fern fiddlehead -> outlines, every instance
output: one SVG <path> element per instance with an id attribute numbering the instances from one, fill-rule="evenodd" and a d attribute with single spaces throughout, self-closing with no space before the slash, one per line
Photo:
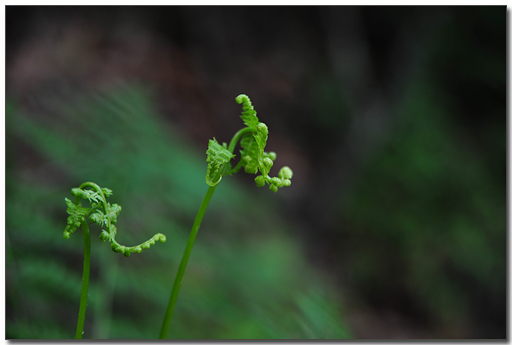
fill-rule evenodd
<path id="1" fill-rule="evenodd" d="M 290 186 L 293 173 L 289 167 L 283 167 L 279 172 L 277 177 L 270 177 L 269 173 L 277 156 L 275 152 L 266 152 L 264 151 L 268 137 L 268 127 L 258 119 L 257 114 L 248 96 L 242 93 L 235 99 L 237 103 L 242 104 L 242 113 L 241 117 L 246 127 L 236 133 L 228 148 L 224 142 L 221 146 L 215 139 L 210 140 L 209 147 L 207 151 L 207 162 L 210 162 L 207 171 L 206 180 L 208 185 L 213 186 L 219 183 L 223 176 L 232 174 L 237 172 L 243 167 L 246 173 L 257 174 L 258 170 L 262 174 L 255 178 L 256 186 L 261 187 L 268 183 L 270 190 L 277 192 L 278 188 Z M 233 154 L 236 144 L 240 141 L 241 148 L 240 153 L 241 157 L 239 162 L 235 168 L 230 169 L 230 160 L 236 156 Z M 227 168 L 228 172 L 223 172 L 223 167 Z"/>
<path id="2" fill-rule="evenodd" d="M 85 182 L 80 187 L 71 189 L 71 193 L 76 198 L 74 203 L 70 200 L 65 198 L 68 216 L 67 223 L 63 235 L 64 239 L 69 239 L 71 234 L 75 232 L 82 225 L 84 237 L 84 259 L 81 295 L 79 313 L 75 338 L 82 339 L 86 311 L 90 266 L 90 237 L 89 228 L 87 220 L 98 225 L 102 228 L 100 239 L 104 242 L 109 241 L 114 252 L 121 253 L 128 258 L 133 253 L 141 253 L 143 249 L 147 249 L 158 241 L 163 242 L 167 241 L 165 235 L 159 233 L 155 235 L 150 239 L 136 246 L 127 247 L 118 243 L 115 238 L 117 234 L 117 218 L 122 208 L 117 204 L 111 204 L 105 199 L 113 194 L 109 188 L 101 188 L 96 184 L 92 182 Z M 84 207 L 81 203 L 81 199 L 90 201 L 90 207 Z"/>
<path id="3" fill-rule="evenodd" d="M 269 173 L 276 158 L 276 153 L 264 151 L 268 137 L 268 127 L 258 119 L 257 114 L 248 96 L 242 93 L 235 99 L 238 104 L 242 104 L 242 117 L 245 127 L 235 133 L 229 144 L 224 143 L 220 144 L 215 138 L 210 141 L 206 152 L 208 165 L 206 176 L 206 182 L 209 186 L 195 219 L 173 286 L 160 334 L 160 339 L 165 339 L 168 333 L 179 291 L 183 277 L 194 242 L 203 217 L 210 200 L 217 186 L 224 176 L 236 173 L 243 167 L 246 173 L 257 174 L 262 173 L 255 178 L 256 186 L 261 187 L 268 183 L 270 191 L 276 192 L 279 188 L 291 185 L 292 171 L 287 165 L 279 170 L 278 177 L 270 177 Z M 241 146 L 239 163 L 231 169 L 231 160 L 235 157 L 234 150 L 239 141 Z"/>

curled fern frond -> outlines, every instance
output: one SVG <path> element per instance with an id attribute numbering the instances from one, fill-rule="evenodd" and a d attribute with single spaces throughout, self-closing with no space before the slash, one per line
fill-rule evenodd
<path id="1" fill-rule="evenodd" d="M 209 164 L 206 178 L 207 182 L 210 186 L 214 186 L 220 182 L 222 176 L 236 173 L 239 169 L 243 167 L 246 173 L 256 174 L 260 171 L 261 175 L 256 177 L 255 181 L 258 187 L 268 184 L 270 189 L 275 192 L 280 188 L 291 184 L 291 179 L 292 173 L 289 167 L 283 167 L 277 177 L 270 177 L 269 174 L 277 155 L 273 152 L 268 153 L 264 151 L 268 137 L 268 127 L 257 118 L 256 112 L 248 96 L 244 94 L 241 94 L 235 99 L 238 104 L 242 104 L 242 113 L 241 117 L 246 127 L 236 133 L 229 146 L 231 151 L 226 149 L 226 144 L 220 145 L 215 139 L 210 141 L 209 148 L 207 152 L 207 162 L 217 162 Z M 231 170 L 229 160 L 235 156 L 227 158 L 231 152 L 239 139 L 241 148 L 240 152 L 241 157 L 239 162 L 235 168 Z M 222 150 L 226 158 L 223 162 L 216 158 Z"/>
<path id="2" fill-rule="evenodd" d="M 68 207 L 67 212 L 69 215 L 66 227 L 64 231 L 64 238 L 68 239 L 72 233 L 76 231 L 81 224 L 87 220 L 98 225 L 102 230 L 99 238 L 104 242 L 109 241 L 113 251 L 121 253 L 126 256 L 130 256 L 133 253 L 141 253 L 143 249 L 147 249 L 158 241 L 163 242 L 167 241 L 165 235 L 159 233 L 155 235 L 150 239 L 137 246 L 127 247 L 118 243 L 115 238 L 117 234 L 117 227 L 115 226 L 118 217 L 122 209 L 120 205 L 107 202 L 106 198 L 113 194 L 111 190 L 107 188 L 100 188 L 97 184 L 90 182 L 86 182 L 78 188 L 74 188 L 70 191 L 75 197 L 75 204 L 66 198 L 65 200 Z M 80 202 L 81 199 L 87 199 L 91 204 L 91 208 L 83 207 Z"/>
<path id="3" fill-rule="evenodd" d="M 237 99 L 235 99 L 238 104 L 242 104 L 242 113 L 241 117 L 244 122 L 245 125 L 250 128 L 256 129 L 256 126 L 260 123 L 257 116 L 256 115 L 257 113 L 252 105 L 252 104 L 248 96 L 244 94 L 240 94 L 240 95 L 235 98 Z"/>

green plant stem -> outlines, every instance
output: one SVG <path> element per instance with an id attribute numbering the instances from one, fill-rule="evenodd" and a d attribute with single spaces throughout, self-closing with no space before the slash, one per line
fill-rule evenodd
<path id="1" fill-rule="evenodd" d="M 77 324 L 75 339 L 82 339 L 84 327 L 85 317 L 87 305 L 87 299 L 89 283 L 90 267 L 90 255 L 91 249 L 89 228 L 86 221 L 82 221 L 82 225 L 84 240 L 84 254 L 83 273 L 81 293 L 79 312 Z"/>
<path id="2" fill-rule="evenodd" d="M 200 226 L 207 207 L 217 185 L 215 186 L 210 186 L 201 204 L 193 225 L 177 274 L 174 282 L 164 320 L 162 326 L 159 338 L 163 339 L 167 338 L 168 333 L 181 284 L 188 261 Z M 239 140 L 245 135 L 254 131 L 253 129 L 246 127 L 235 133 L 230 142 L 228 149 L 232 154 Z M 225 167 L 221 170 L 221 174 L 224 171 Z"/>
<path id="3" fill-rule="evenodd" d="M 217 186 L 210 186 L 201 204 L 193 225 L 178 271 L 174 283 L 170 297 L 166 313 L 164 319 L 160 334 L 160 339 L 166 339 L 172 318 L 178 295 L 181 284 L 189 258 L 194 244 L 194 242 L 200 226 L 207 207 L 212 196 Z"/>
<path id="4" fill-rule="evenodd" d="M 246 134 L 254 132 L 253 128 L 245 127 L 235 133 L 228 147 L 228 150 L 232 153 L 234 153 L 234 150 L 239 140 Z M 221 173 L 223 175 L 229 175 L 233 173 L 236 173 L 241 167 L 243 162 L 244 161 L 240 160 L 236 167 L 227 172 L 225 172 L 226 166 Z"/>
<path id="5" fill-rule="evenodd" d="M 228 149 L 232 154 L 234 151 L 235 147 L 238 142 L 244 135 L 255 131 L 251 128 L 247 127 L 244 128 L 243 128 L 237 132 L 236 132 L 231 141 L 228 147 Z"/>

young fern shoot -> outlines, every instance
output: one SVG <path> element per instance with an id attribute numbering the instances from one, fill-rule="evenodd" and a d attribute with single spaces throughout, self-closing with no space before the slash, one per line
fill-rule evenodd
<path id="1" fill-rule="evenodd" d="M 166 339 L 168 333 L 181 284 L 191 251 L 204 214 L 211 198 L 217 186 L 224 176 L 231 175 L 237 172 L 243 167 L 246 173 L 256 174 L 261 173 L 255 178 L 256 186 L 261 187 L 268 183 L 270 191 L 276 192 L 281 187 L 290 186 L 293 173 L 291 169 L 286 166 L 280 169 L 277 177 L 270 177 L 269 173 L 276 158 L 276 153 L 264 151 L 268 137 L 268 127 L 257 118 L 256 112 L 248 96 L 242 93 L 235 99 L 238 104 L 242 104 L 242 117 L 245 127 L 236 132 L 228 146 L 225 142 L 221 144 L 214 138 L 209 141 L 208 150 L 206 151 L 208 164 L 206 176 L 206 182 L 209 188 L 201 204 L 192 228 L 173 286 L 160 334 L 160 339 Z M 237 142 L 241 142 L 240 159 L 237 165 L 232 169 L 231 161 L 235 156 L 234 152 Z"/>
<path id="2" fill-rule="evenodd" d="M 83 274 L 79 313 L 75 338 L 82 339 L 87 303 L 90 267 L 90 237 L 87 219 L 93 223 L 95 223 L 102 228 L 100 239 L 104 242 L 109 241 L 114 252 L 121 253 L 128 258 L 133 253 L 141 253 L 143 249 L 147 249 L 158 241 L 163 242 L 167 241 L 165 235 L 159 233 L 155 235 L 150 239 L 137 246 L 127 247 L 118 243 L 115 238 L 117 234 L 117 218 L 121 210 L 121 206 L 107 202 L 106 198 L 112 195 L 112 191 L 107 188 L 101 188 L 96 184 L 92 182 L 85 182 L 78 188 L 73 188 L 71 191 L 75 198 L 75 203 L 65 197 L 68 216 L 67 223 L 63 235 L 64 239 L 69 239 L 70 235 L 82 226 L 84 238 L 84 257 Z M 81 199 L 90 201 L 90 207 L 85 207 L 81 205 Z"/>

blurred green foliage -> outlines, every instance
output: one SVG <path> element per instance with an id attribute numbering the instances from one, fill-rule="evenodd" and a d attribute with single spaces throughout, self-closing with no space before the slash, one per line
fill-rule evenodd
<path id="1" fill-rule="evenodd" d="M 484 297 L 491 308 L 505 317 L 506 257 L 506 196 L 504 176 L 496 175 L 495 166 L 486 163 L 488 159 L 486 151 L 480 150 L 469 128 L 461 125 L 449 113 L 451 105 L 442 94 L 442 90 L 430 76 L 423 76 L 412 82 L 396 111 L 398 120 L 387 142 L 367 160 L 354 188 L 343 202 L 342 211 L 349 228 L 358 229 L 359 233 L 351 236 L 358 244 L 357 249 L 350 252 L 348 265 L 351 277 L 372 302 L 385 305 L 386 296 L 402 295 L 402 299 L 409 302 L 401 307 L 410 314 L 422 319 L 426 327 L 439 329 L 448 337 L 457 337 L 472 327 L 495 331 L 503 326 L 495 314 L 480 314 L 482 300 L 478 299 Z M 503 154 L 506 146 L 505 135 L 500 133 L 493 141 L 495 150 Z M 476 332 L 474 337 L 486 337 Z"/>
<path id="2" fill-rule="evenodd" d="M 76 324 L 81 281 L 83 246 L 80 230 L 67 241 L 62 238 L 66 217 L 64 198 L 70 196 L 70 189 L 90 180 L 112 189 L 114 193 L 110 200 L 123 206 L 118 223 L 120 241 L 128 245 L 139 242 L 155 232 L 163 232 L 168 242 L 128 258 L 112 252 L 109 246 L 98 240 L 99 228 L 91 227 L 92 243 L 91 280 L 84 338 L 144 339 L 158 336 L 174 276 L 188 236 L 189 229 L 207 186 L 204 181 L 206 167 L 204 147 L 197 147 L 160 118 L 148 90 L 137 85 L 112 87 L 98 94 L 85 94 L 65 101 L 55 96 L 42 99 L 44 111 L 36 112 L 24 108 L 12 99 L 8 99 L 6 117 L 7 146 L 6 239 L 6 338 L 43 339 L 73 338 Z M 340 312 L 342 303 L 328 284 L 303 258 L 300 242 L 279 215 L 279 201 L 267 190 L 245 190 L 232 178 L 226 178 L 214 197 L 203 221 L 182 286 L 170 334 L 170 338 L 183 339 L 339 339 L 351 337 Z M 240 120 L 235 113 L 232 121 Z"/>

